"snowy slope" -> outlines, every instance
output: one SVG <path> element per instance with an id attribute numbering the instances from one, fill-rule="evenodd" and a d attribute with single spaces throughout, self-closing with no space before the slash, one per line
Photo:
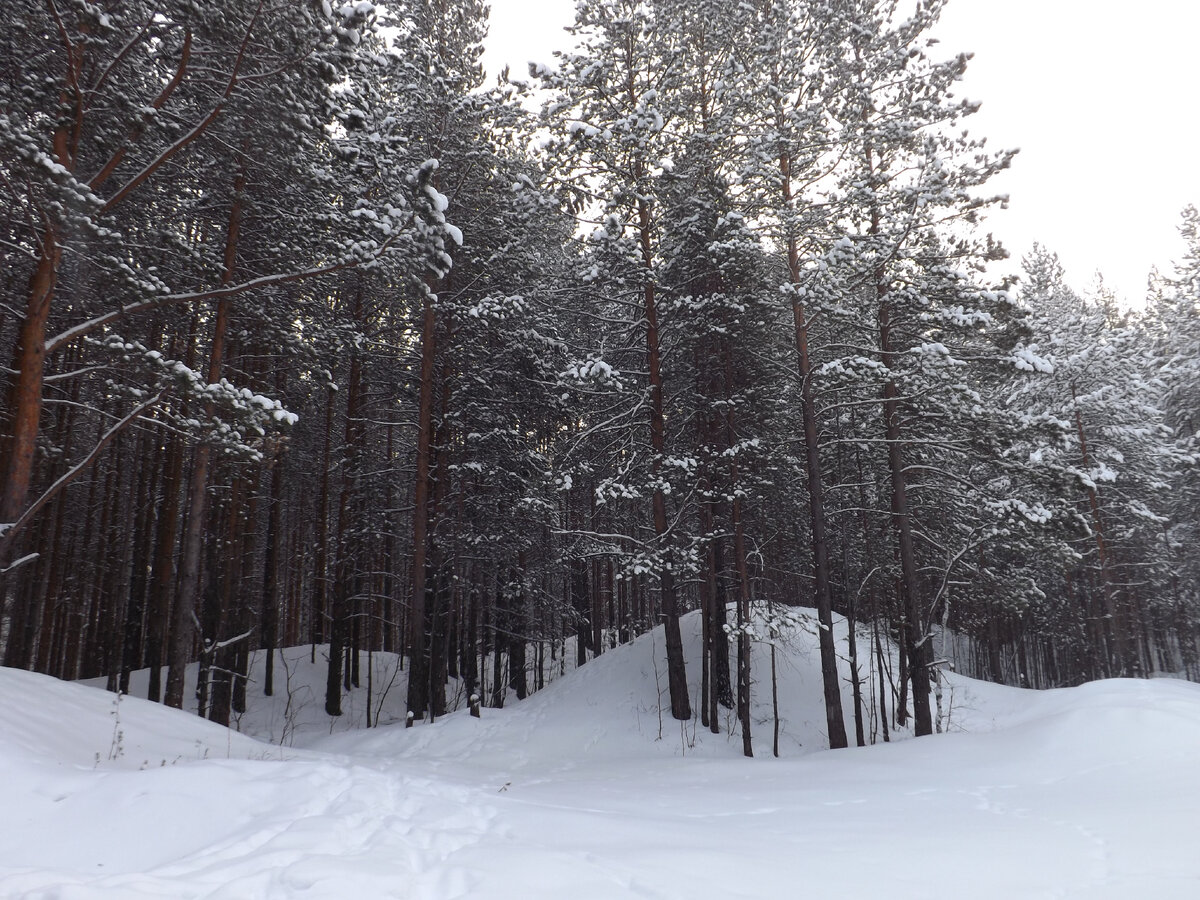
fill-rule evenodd
<path id="1" fill-rule="evenodd" d="M 1171 681 L 1112 681 L 1038 694 L 955 678 L 951 734 L 835 752 L 822 751 L 819 671 L 811 633 L 800 627 L 778 651 L 784 758 L 770 759 L 769 722 L 756 722 L 758 758 L 742 760 L 740 740 L 664 720 L 660 740 L 655 661 L 665 690 L 661 631 L 601 657 L 524 701 L 473 719 L 459 712 L 431 725 L 347 732 L 299 696 L 318 697 L 322 674 L 301 649 L 290 654 L 289 738 L 303 749 L 253 740 L 161 706 L 12 670 L 0 670 L 0 897 L 59 898 L 606 898 L 618 897 L 1175 898 L 1200 898 L 1200 686 Z M 253 689 L 243 731 L 282 737 L 283 679 L 277 697 L 265 703 Z M 756 672 L 759 719 L 769 716 L 767 652 Z M 696 675 L 695 620 L 683 629 Z"/>
<path id="2" fill-rule="evenodd" d="M 598 747 L 617 753 L 627 743 L 629 752 L 742 756 L 742 745 L 734 713 L 722 709 L 719 738 L 705 733 L 696 721 L 682 727 L 666 713 L 660 722 L 660 708 L 669 706 L 663 636 L 660 628 L 575 670 L 574 639 L 569 639 L 558 660 L 547 657 L 543 668 L 548 687 L 520 704 L 508 690 L 505 710 L 488 711 L 498 727 L 508 727 L 510 713 L 517 715 L 511 728 L 530 728 L 535 721 L 544 741 L 556 734 L 566 742 L 565 753 L 572 745 Z M 306 646 L 287 649 L 275 665 L 275 696 L 263 697 L 265 654 L 257 653 L 251 666 L 248 712 L 234 717 L 233 728 L 260 740 L 290 747 L 307 747 L 333 734 L 358 734 L 365 726 L 368 705 L 373 719 L 384 725 L 404 722 L 407 673 L 399 668 L 394 653 L 361 654 L 362 687 L 344 696 L 344 716 L 332 719 L 324 714 L 325 646 L 318 647 L 315 654 Z M 789 757 L 826 748 L 827 744 L 815 617 L 800 609 L 796 622 L 778 639 L 777 672 L 781 727 L 781 755 Z M 752 653 L 754 735 L 760 752 L 770 753 L 772 722 L 769 646 L 758 640 Z M 693 705 L 699 711 L 700 616 L 693 612 L 681 620 Z M 874 678 L 863 635 L 859 639 L 865 697 L 874 697 Z M 447 750 L 446 744 L 457 745 L 457 740 L 443 738 L 440 723 L 432 735 L 405 734 L 406 741 L 437 741 L 441 752 L 466 753 L 462 748 Z M 134 672 L 129 690 L 133 697 L 146 696 L 148 671 Z M 465 709 L 466 699 L 462 686 L 452 683 L 447 693 L 451 709 Z M 846 658 L 846 621 L 835 616 L 835 637 Z M 195 665 L 188 670 L 184 694 L 194 711 Z M 854 734 L 850 693 L 847 685 L 845 715 L 848 734 Z M 950 729 L 955 728 L 961 698 L 952 699 Z M 104 678 L 84 683 L 103 688 Z M 368 662 L 374 674 L 368 689 Z"/>

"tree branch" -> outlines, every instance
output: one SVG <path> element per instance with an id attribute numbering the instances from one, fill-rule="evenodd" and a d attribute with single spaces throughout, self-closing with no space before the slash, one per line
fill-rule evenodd
<path id="1" fill-rule="evenodd" d="M 125 157 L 128 146 L 140 139 L 145 129 L 145 120 L 130 130 L 125 145 L 116 150 L 110 159 L 88 183 L 89 188 L 95 191 L 107 180 Z M 161 110 L 182 80 L 190 59 L 192 36 L 190 30 L 186 32 L 179 65 L 174 75 L 151 105 L 154 110 Z"/>
<path id="2" fill-rule="evenodd" d="M 100 454 L 122 430 L 160 400 L 162 396 L 161 391 L 138 406 L 110 428 L 101 438 L 86 457 L 61 476 L 12 523 L 0 524 L 0 555 L 16 533 L 63 489 L 73 481 L 95 461 Z"/>
<path id="3" fill-rule="evenodd" d="M 260 0 L 250 21 L 247 26 L 227 84 L 220 100 L 206 116 L 190 131 L 163 151 L 110 198 L 101 209 L 101 214 L 106 213 L 150 177 L 164 164 L 203 133 L 207 128 L 221 113 L 231 97 L 238 82 L 252 30 L 262 9 L 264 3 Z"/>
<path id="4" fill-rule="evenodd" d="M 166 295 L 158 298 L 131 303 L 111 312 L 83 322 L 47 340 L 45 347 L 46 354 L 50 354 L 67 344 L 128 315 L 147 311 L 171 305 L 221 299 L 258 288 L 284 283 L 299 281 L 356 267 L 365 260 L 353 259 L 330 265 L 296 272 L 264 276 L 238 284 L 201 291 Z M 379 259 L 394 240 L 394 236 L 378 248 L 372 259 Z"/>

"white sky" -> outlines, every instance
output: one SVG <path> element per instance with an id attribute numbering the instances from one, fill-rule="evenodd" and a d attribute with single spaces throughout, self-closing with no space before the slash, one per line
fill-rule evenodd
<path id="1" fill-rule="evenodd" d="M 1134 4 L 1112 0 L 951 0 L 938 29 L 946 56 L 963 50 L 975 52 L 961 94 L 983 102 L 982 110 L 968 121 L 972 133 L 987 136 L 995 147 L 1020 147 L 1013 169 L 996 180 L 996 190 L 1012 195 L 1009 210 L 993 212 L 987 226 L 1005 243 L 1016 262 L 1036 239 L 1058 253 L 1074 286 L 1086 290 L 1097 270 L 1122 297 L 1139 303 L 1152 264 L 1166 271 L 1184 250 L 1175 228 L 1186 203 L 1200 204 L 1200 3 L 1195 0 L 1141 0 Z M 491 36 L 485 62 L 493 72 L 509 62 L 515 74 L 523 74 L 527 60 L 546 60 L 570 38 L 561 30 L 573 20 L 574 0 L 492 0 Z"/>

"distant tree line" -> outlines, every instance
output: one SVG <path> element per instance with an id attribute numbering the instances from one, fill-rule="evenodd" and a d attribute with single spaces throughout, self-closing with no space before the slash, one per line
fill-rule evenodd
<path id="1" fill-rule="evenodd" d="M 768 604 L 816 607 L 830 746 L 847 746 L 841 686 L 852 683 L 857 742 L 863 743 L 863 661 L 899 647 L 889 717 L 932 732 L 931 695 L 944 668 L 1036 687 L 1163 671 L 1200 679 L 1200 446 L 1200 214 L 1184 212 L 1185 255 L 1171 276 L 1152 274 L 1144 309 L 1123 311 L 1102 284 L 1077 294 L 1050 250 L 1034 248 L 1017 283 L 990 283 L 986 264 L 1006 254 L 980 224 L 1003 200 L 986 186 L 1013 158 L 963 129 L 977 105 L 956 96 L 968 55 L 945 56 L 929 35 L 945 3 L 923 0 L 904 18 L 885 0 L 600 0 L 578 6 L 575 50 L 519 79 L 487 86 L 479 60 L 488 24 L 483 0 L 412 0 L 380 6 L 294 0 L 39 0 L 14 11 L 0 38 L 0 376 L 0 630 L 4 664 L 128 689 L 132 670 L 150 668 L 150 698 L 181 707 L 185 666 L 200 660 L 199 711 L 222 724 L 244 706 L 250 653 L 265 649 L 270 694 L 276 648 L 308 643 L 329 659 L 328 714 L 360 683 L 360 650 L 401 653 L 415 720 L 443 715 L 451 682 L 493 706 L 541 687 L 544 658 L 570 651 L 578 663 L 664 624 L 670 713 L 718 729 L 720 705 L 738 711 L 749 754 L 751 620 Z M 701 609 L 705 649 L 698 711 L 689 693 L 678 617 Z M 835 652 L 833 614 L 858 622 L 847 660 Z"/>

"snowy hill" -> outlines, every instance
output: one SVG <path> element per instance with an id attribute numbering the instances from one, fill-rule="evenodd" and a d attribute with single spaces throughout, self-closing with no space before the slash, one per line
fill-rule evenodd
<path id="1" fill-rule="evenodd" d="M 770 759 L 769 661 L 765 647 L 756 647 L 756 760 L 742 759 L 740 738 L 664 719 L 660 733 L 657 693 L 666 691 L 661 630 L 600 657 L 524 701 L 472 720 L 463 710 L 432 725 L 344 730 L 365 717 L 365 688 L 350 695 L 348 716 L 331 722 L 319 709 L 323 666 L 311 664 L 308 647 L 290 650 L 273 699 L 253 687 L 240 734 L 149 702 L 0 668 L 0 776 L 7 814 L 0 818 L 0 897 L 57 898 L 571 898 L 960 897 L 1193 898 L 1200 895 L 1200 768 L 1200 686 L 1174 681 L 1112 681 L 1038 694 L 954 677 L 949 734 L 837 752 L 825 751 L 814 633 L 809 619 L 790 631 L 778 650 L 782 759 Z M 375 653 L 372 704 L 382 723 L 399 718 L 405 691 L 393 657 Z M 698 676 L 697 620 L 683 620 L 691 676 Z"/>
<path id="2" fill-rule="evenodd" d="M 497 729 L 538 727 L 546 740 L 553 732 L 564 748 L 603 747 L 609 752 L 664 752 L 675 755 L 742 756 L 742 745 L 734 712 L 721 709 L 720 735 L 715 737 L 694 721 L 684 727 L 670 718 L 663 634 L 657 629 L 576 669 L 573 638 L 542 666 L 547 687 L 519 703 L 511 690 L 506 692 L 505 710 L 485 710 L 484 723 L 454 725 L 458 715 L 435 726 L 433 735 L 424 735 L 425 728 L 389 740 L 404 740 L 410 749 L 428 742 L 457 745 L 446 731 L 490 734 Z M 392 653 L 361 654 L 361 687 L 344 695 L 344 716 L 332 719 L 323 712 L 327 647 L 287 648 L 276 660 L 274 697 L 263 697 L 265 654 L 260 651 L 251 663 L 247 713 L 234 716 L 233 729 L 260 740 L 289 747 L 307 747 L 343 732 L 356 742 L 368 720 L 384 725 L 404 722 L 407 675 Z M 827 748 L 816 620 L 811 610 L 800 609 L 777 640 L 777 672 L 782 756 L 794 756 Z M 769 645 L 757 639 L 752 647 L 752 713 L 757 752 L 770 754 L 773 722 Z M 680 619 L 694 708 L 698 712 L 701 642 L 699 613 L 691 613 Z M 969 680 L 954 680 L 955 697 L 947 697 L 950 731 L 960 727 L 959 720 L 969 715 Z M 876 714 L 875 673 L 864 634 L 859 634 L 864 700 Z M 835 615 L 834 631 L 846 676 L 846 621 Z M 450 707 L 459 712 L 467 706 L 464 689 L 453 681 L 447 693 Z M 146 696 L 148 671 L 133 672 L 130 695 Z M 186 673 L 185 696 L 194 712 L 195 665 Z M 853 714 L 848 684 L 845 701 L 846 728 L 853 741 Z M 103 689 L 104 678 L 83 683 Z"/>

